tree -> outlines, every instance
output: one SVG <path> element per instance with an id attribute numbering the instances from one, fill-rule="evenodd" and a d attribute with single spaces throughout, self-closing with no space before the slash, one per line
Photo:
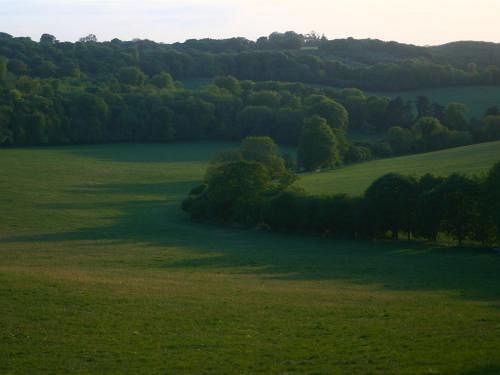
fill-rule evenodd
<path id="1" fill-rule="evenodd" d="M 347 163 L 353 163 L 367 161 L 371 159 L 372 155 L 371 150 L 367 147 L 354 145 L 350 145 L 346 154 L 345 157 L 344 161 Z"/>
<path id="2" fill-rule="evenodd" d="M 169 73 L 163 72 L 161 72 L 152 77 L 151 82 L 155 86 L 160 89 L 174 89 L 175 87 L 175 83 L 172 77 Z"/>
<path id="3" fill-rule="evenodd" d="M 432 108 L 432 104 L 428 97 L 424 96 L 418 96 L 416 101 L 417 115 L 418 118 L 424 117 L 431 116 L 433 115 Z"/>
<path id="4" fill-rule="evenodd" d="M 495 106 L 489 107 L 485 112 L 485 113 L 484 117 L 491 116 L 500 116 L 500 106 L 496 105 Z"/>
<path id="5" fill-rule="evenodd" d="M 98 41 L 97 37 L 93 34 L 89 34 L 89 35 L 79 38 L 79 40 L 78 41 L 82 43 L 97 43 Z"/>
<path id="6" fill-rule="evenodd" d="M 385 121 L 387 127 L 398 126 L 405 128 L 410 127 L 413 122 L 412 106 L 410 102 L 404 100 L 400 97 L 398 97 L 393 99 L 388 103 L 385 114 Z"/>
<path id="7" fill-rule="evenodd" d="M 487 202 L 485 206 L 492 217 L 495 226 L 497 231 L 497 239 L 500 239 L 500 160 L 489 170 L 486 181 L 486 193 L 485 198 Z"/>
<path id="8" fill-rule="evenodd" d="M 226 222 L 232 222 L 246 224 L 253 224 L 257 222 L 260 216 L 260 210 L 263 199 L 263 193 L 271 187 L 271 177 L 265 167 L 260 163 L 244 161 L 235 161 L 218 165 L 209 176 L 206 182 L 206 188 L 199 194 L 191 195 L 183 204 L 183 208 L 190 213 L 193 219 L 209 219 Z"/>
<path id="9" fill-rule="evenodd" d="M 393 239 L 398 239 L 400 230 L 406 230 L 409 238 L 415 230 L 416 210 L 416 206 L 418 193 L 416 180 L 414 178 L 394 173 L 390 173 L 383 176 L 374 181 L 366 191 L 365 196 L 369 209 L 370 216 L 374 222 L 376 231 L 383 235 L 387 230 L 391 231 Z"/>
<path id="10" fill-rule="evenodd" d="M 151 128 L 151 133 L 147 138 L 153 141 L 170 141 L 174 139 L 175 134 L 175 130 L 173 126 L 173 112 L 167 107 L 163 106 L 156 109 L 151 113 L 151 117 L 149 120 Z"/>
<path id="11" fill-rule="evenodd" d="M 284 175 L 286 171 L 284 160 L 279 153 L 278 147 L 270 137 L 257 137 L 248 137 L 243 140 L 241 147 L 241 153 L 244 159 L 246 160 L 260 163 L 267 168 L 270 174 L 273 179 L 278 179 Z"/>
<path id="12" fill-rule="evenodd" d="M 284 33 L 273 32 L 268 38 L 260 38 L 258 41 L 258 46 L 259 44 L 263 47 L 271 48 L 276 49 L 297 49 L 301 48 L 304 44 L 304 38 L 303 36 L 292 31 L 288 31 Z"/>
<path id="13" fill-rule="evenodd" d="M 497 116 L 489 115 L 491 116 L 486 116 L 483 121 L 484 123 L 483 134 L 484 132 L 484 138 L 487 140 L 496 140 L 500 139 L 500 115 L 495 115 Z"/>
<path id="14" fill-rule="evenodd" d="M 500 198 L 500 196 L 494 197 L 494 193 L 490 192 L 490 187 L 488 182 L 488 178 L 484 179 L 482 178 L 477 181 L 478 183 L 477 195 L 474 197 L 477 202 L 478 208 L 478 213 L 473 221 L 471 238 L 481 243 L 483 247 L 492 246 L 497 238 L 498 216 L 496 209 L 500 208 L 498 204 L 495 200 L 495 198 Z M 494 170 L 494 166 L 490 171 Z"/>
<path id="15" fill-rule="evenodd" d="M 254 92 L 250 95 L 248 99 L 248 103 L 253 106 L 265 106 L 271 108 L 277 108 L 280 104 L 280 96 L 277 91 L 265 90 Z"/>
<path id="16" fill-rule="evenodd" d="M 444 117 L 443 121 L 444 125 L 450 129 L 457 130 L 465 130 L 467 127 L 467 121 L 466 116 L 467 108 L 464 104 L 460 103 L 449 103 L 446 107 L 444 113 Z"/>
<path id="17" fill-rule="evenodd" d="M 231 76 L 220 76 L 215 78 L 214 83 L 214 84 L 220 88 L 228 90 L 228 91 L 234 95 L 240 95 L 241 93 L 241 88 L 240 83 L 235 77 Z"/>
<path id="18" fill-rule="evenodd" d="M 10 125 L 13 112 L 12 106 L 0 105 L 0 145 L 11 145 L 14 141 L 14 135 L 11 129 Z"/>
<path id="19" fill-rule="evenodd" d="M 304 112 L 300 109 L 292 109 L 288 107 L 285 107 L 278 110 L 275 115 L 276 127 L 273 136 L 277 142 L 297 147 L 304 122 Z"/>
<path id="20" fill-rule="evenodd" d="M 439 120 L 433 117 L 422 117 L 416 122 L 412 128 L 415 138 L 419 145 L 419 148 L 423 151 L 429 151 L 444 148 L 449 140 L 448 138 L 449 130 L 445 126 L 441 124 Z"/>
<path id="21" fill-rule="evenodd" d="M 323 117 L 331 127 L 342 130 L 346 130 L 348 126 L 349 120 L 349 116 L 347 110 L 342 105 L 335 101 L 325 96 L 321 95 L 313 95 L 306 99 L 306 104 L 308 107 L 308 112 L 312 117 L 317 115 Z"/>
<path id="22" fill-rule="evenodd" d="M 76 143 L 91 143 L 103 141 L 106 130 L 107 118 L 109 113 L 107 105 L 101 97 L 88 93 L 74 93 L 67 98 L 66 104 L 70 121 L 70 139 Z"/>
<path id="23" fill-rule="evenodd" d="M 48 34 L 42 34 L 40 40 L 40 44 L 45 45 L 53 45 L 58 42 L 55 36 Z"/>
<path id="24" fill-rule="evenodd" d="M 9 59 L 8 65 L 7 66 L 9 71 L 14 74 L 20 76 L 28 73 L 28 65 L 21 60 L 17 59 Z"/>
<path id="25" fill-rule="evenodd" d="M 478 182 L 466 176 L 457 174 L 451 174 L 438 188 L 439 198 L 441 202 L 443 210 L 443 217 L 442 226 L 445 232 L 449 234 L 458 241 L 460 247 L 464 240 L 473 233 L 474 224 L 479 215 L 478 195 L 480 190 Z"/>
<path id="26" fill-rule="evenodd" d="M 321 168 L 331 167 L 339 160 L 337 146 L 337 141 L 334 134 L 324 118 L 317 116 L 313 116 L 305 121 L 299 144 L 298 155 L 299 165 L 308 171 L 312 171 Z"/>
<path id="27" fill-rule="evenodd" d="M 443 218 L 443 212 L 441 196 L 437 188 L 444 180 L 444 178 L 435 176 L 431 174 L 423 175 L 418 182 L 418 192 L 417 209 L 416 213 L 417 217 L 417 233 L 431 241 L 436 241 L 440 228 L 441 222 Z"/>
<path id="28" fill-rule="evenodd" d="M 7 72 L 7 64 L 5 59 L 1 57 L 0 58 L 0 82 L 1 84 L 4 80 Z"/>
<path id="29" fill-rule="evenodd" d="M 237 115 L 237 122 L 240 128 L 238 136 L 242 138 L 247 136 L 254 135 L 264 136 L 265 135 L 271 135 L 273 131 L 275 120 L 275 114 L 273 110 L 266 106 L 247 106 Z"/>
<path id="30" fill-rule="evenodd" d="M 146 77 L 144 73 L 140 69 L 136 67 L 123 67 L 118 73 L 118 78 L 120 83 L 133 86 L 141 86 L 144 82 Z"/>
<path id="31" fill-rule="evenodd" d="M 389 128 L 386 138 L 395 154 L 405 154 L 409 153 L 413 150 L 415 143 L 415 139 L 414 135 L 411 130 L 405 129 L 397 126 Z"/>

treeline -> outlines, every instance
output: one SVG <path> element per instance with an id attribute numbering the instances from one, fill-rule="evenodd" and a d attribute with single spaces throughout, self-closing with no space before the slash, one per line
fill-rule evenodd
<path id="1" fill-rule="evenodd" d="M 496 106 L 489 108 L 485 113 L 484 117 L 480 120 L 473 119 L 469 121 L 465 116 L 466 108 L 463 104 L 457 103 L 449 103 L 446 107 L 442 107 L 443 110 L 436 114 L 433 111 L 423 112 L 416 118 L 411 126 L 393 126 L 387 130 L 385 140 L 388 144 L 391 154 L 398 155 L 432 151 L 476 143 L 496 140 L 500 139 L 500 108 Z M 419 97 L 419 101 L 427 101 L 426 97 Z"/>
<path id="2" fill-rule="evenodd" d="M 256 226 L 282 232 L 328 234 L 341 237 L 373 239 L 390 237 L 397 240 L 402 233 L 409 239 L 421 238 L 436 241 L 441 232 L 461 245 L 465 240 L 476 241 L 485 246 L 492 245 L 500 240 L 500 161 L 483 177 L 469 177 L 455 173 L 445 178 L 428 174 L 420 178 L 391 173 L 383 176 L 373 182 L 362 197 L 350 197 L 346 195 L 312 196 L 291 186 L 294 180 L 289 171 L 283 170 L 284 163 L 269 139 L 254 138 L 246 141 L 251 143 L 253 152 L 248 154 L 244 142 L 242 150 L 233 151 L 230 158 L 227 153 L 215 158 L 207 173 L 204 184 L 192 190 L 183 204 L 183 209 L 188 212 L 193 220 Z"/>
<path id="3" fill-rule="evenodd" d="M 136 67 L 123 67 L 105 80 L 96 82 L 83 78 L 45 79 L 13 74 L 8 61 L 0 59 L 0 145 L 9 146 L 114 142 L 159 142 L 179 140 L 240 140 L 250 135 L 271 136 L 277 143 L 294 146 L 299 145 L 304 126 L 313 116 L 320 116 L 333 131 L 338 155 L 334 164 L 356 162 L 396 154 L 450 147 L 500 138 L 500 111 L 492 107 L 483 121 L 470 121 L 466 118 L 464 106 L 451 103 L 446 108 L 421 97 L 416 106 L 399 98 L 368 96 L 358 89 L 335 90 L 328 88 L 318 88 L 296 83 L 239 81 L 230 76 L 217 77 L 211 84 L 192 90 L 185 89 L 166 72 L 149 76 Z M 421 116 L 435 116 L 441 123 L 439 135 L 441 142 L 427 142 L 423 148 L 409 141 L 409 132 Z M 399 129 L 392 129 L 386 141 L 377 143 L 352 143 L 347 136 L 349 129 L 367 133 L 385 133 L 396 124 Z M 433 138 L 436 131 L 430 131 Z M 422 138 L 418 131 L 416 138 Z"/>
<path id="4" fill-rule="evenodd" d="M 169 73 L 176 80 L 189 80 L 201 78 L 212 78 L 223 75 L 232 75 L 241 80 L 266 81 L 271 80 L 350 87 L 374 90 L 401 90 L 462 85 L 500 85 L 500 47 L 495 44 L 481 44 L 463 45 L 460 53 L 451 45 L 429 48 L 375 40 L 357 40 L 353 39 L 329 40 L 314 34 L 303 35 L 293 32 L 274 33 L 255 42 L 243 38 L 190 40 L 183 43 L 165 44 L 145 40 L 98 42 L 94 35 L 83 37 L 77 43 L 60 42 L 52 35 L 44 34 L 37 43 L 26 37 L 13 37 L 5 33 L 0 33 L 0 57 L 7 58 L 9 70 L 18 75 L 27 75 L 39 78 L 76 78 L 85 77 L 91 80 L 106 80 L 125 67 L 137 67 L 150 77 L 163 72 Z M 474 51 L 467 55 L 466 50 Z"/>

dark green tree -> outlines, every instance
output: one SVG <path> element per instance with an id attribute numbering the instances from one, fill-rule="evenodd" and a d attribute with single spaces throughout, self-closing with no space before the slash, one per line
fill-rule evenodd
<path id="1" fill-rule="evenodd" d="M 417 221 L 417 234 L 431 241 L 436 241 L 440 230 L 441 221 L 443 220 L 443 209 L 441 196 L 437 188 L 444 180 L 444 178 L 435 176 L 431 174 L 426 174 L 419 179 L 417 189 L 418 187 L 417 211 L 416 209 Z"/>
<path id="2" fill-rule="evenodd" d="M 308 171 L 313 171 L 322 168 L 327 168 L 332 166 L 339 161 L 337 146 L 337 141 L 334 134 L 324 118 L 317 116 L 313 116 L 305 121 L 299 144 L 298 155 L 298 162 L 301 167 Z"/>
<path id="3" fill-rule="evenodd" d="M 390 145 L 394 153 L 400 155 L 409 153 L 414 150 L 416 143 L 415 137 L 411 130 L 407 129 L 397 126 L 392 127 L 388 130 L 386 140 Z"/>
<path id="4" fill-rule="evenodd" d="M 175 88 L 175 83 L 172 77 L 169 73 L 164 72 L 160 72 L 162 73 L 157 74 L 151 78 L 151 83 L 160 89 L 166 89 L 170 90 Z"/>
<path id="5" fill-rule="evenodd" d="M 123 67 L 118 73 L 118 79 L 122 84 L 134 86 L 141 86 L 144 82 L 146 78 L 145 74 L 137 67 Z"/>
<path id="6" fill-rule="evenodd" d="M 467 108 L 464 104 L 460 103 L 449 103 L 446 107 L 444 113 L 443 123 L 450 129 L 457 130 L 465 130 L 467 127 L 467 117 L 466 119 Z"/>
<path id="7" fill-rule="evenodd" d="M 267 168 L 270 174 L 273 179 L 278 179 L 284 176 L 286 169 L 284 161 L 279 152 L 278 147 L 270 137 L 257 137 L 248 137 L 243 140 L 241 147 L 241 153 L 244 159 L 246 160 L 260 163 Z"/>
<path id="8" fill-rule="evenodd" d="M 40 38 L 40 44 L 47 46 L 53 45 L 58 42 L 55 36 L 48 34 L 42 34 Z"/>
<path id="9" fill-rule="evenodd" d="M 206 188 L 200 189 L 202 194 L 192 194 L 183 204 L 183 208 L 195 219 L 208 219 L 226 222 L 232 222 L 246 224 L 254 224 L 259 220 L 261 207 L 264 198 L 263 194 L 271 187 L 271 177 L 265 167 L 260 163 L 244 161 L 235 161 L 221 164 L 214 169 L 206 181 Z"/>
<path id="10" fill-rule="evenodd" d="M 374 223 L 376 231 L 381 235 L 390 230 L 392 234 L 392 239 L 398 239 L 400 230 L 406 230 L 409 239 L 411 235 L 415 230 L 416 210 L 418 192 L 417 183 L 414 178 L 394 173 L 390 173 L 383 176 L 374 181 L 366 191 L 365 196 L 369 209 L 370 216 Z"/>
<path id="11" fill-rule="evenodd" d="M 418 96 L 416 101 L 417 115 L 418 118 L 425 117 L 433 116 L 432 105 L 432 103 L 428 97 L 424 96 Z"/>
<path id="12" fill-rule="evenodd" d="M 485 198 L 486 202 L 485 207 L 492 218 L 497 231 L 497 239 L 500 240 L 500 160 L 489 170 L 486 181 L 486 193 Z"/>
<path id="13" fill-rule="evenodd" d="M 442 228 L 458 242 L 460 247 L 464 240 L 473 234 L 474 224 L 480 214 L 480 209 L 478 199 L 480 188 L 478 181 L 463 175 L 455 174 L 451 174 L 438 188 L 438 192 L 443 210 L 443 215 Z"/>
<path id="14" fill-rule="evenodd" d="M 306 104 L 308 107 L 308 113 L 312 116 L 320 116 L 324 118 L 331 127 L 342 130 L 346 130 L 348 126 L 349 122 L 349 116 L 347 111 L 342 105 L 335 101 L 325 96 L 319 95 L 312 95 L 306 99 Z"/>
<path id="15" fill-rule="evenodd" d="M 214 83 L 217 86 L 228 91 L 234 95 L 240 95 L 241 93 L 241 88 L 240 83 L 235 77 L 231 76 L 220 76 L 215 78 Z"/>
<path id="16" fill-rule="evenodd" d="M 5 79 L 5 78 L 7 71 L 7 63 L 5 59 L 1 57 L 0 58 L 0 85 Z"/>

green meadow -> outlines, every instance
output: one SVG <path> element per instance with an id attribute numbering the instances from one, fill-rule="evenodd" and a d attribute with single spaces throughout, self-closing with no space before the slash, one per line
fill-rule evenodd
<path id="1" fill-rule="evenodd" d="M 364 374 L 499 374 L 500 366 L 500 254 L 474 248 L 439 247 L 415 243 L 365 242 L 343 241 L 325 237 L 280 235 L 254 230 L 191 223 L 180 209 L 180 202 L 203 177 L 207 161 L 216 151 L 233 145 L 209 143 L 182 144 L 110 145 L 0 150 L 0 374 L 82 373 L 213 374 L 255 373 Z M 315 192 L 361 192 L 371 180 L 384 171 L 480 172 L 486 170 L 499 156 L 499 142 L 421 155 L 371 162 L 331 172 L 305 176 L 300 184 Z"/>
<path id="2" fill-rule="evenodd" d="M 442 105 L 445 105 L 451 102 L 457 102 L 465 104 L 468 108 L 468 117 L 482 118 L 486 110 L 491 107 L 500 105 L 500 87 L 496 86 L 459 86 L 457 87 L 427 89 L 395 92 L 371 92 L 368 94 L 392 97 L 400 96 L 407 100 L 415 101 L 418 96 L 426 96 L 430 99 Z"/>
<path id="3" fill-rule="evenodd" d="M 498 141 L 448 149 L 434 152 L 376 160 L 352 165 L 335 170 L 317 173 L 308 173 L 303 175 L 296 185 L 304 188 L 309 192 L 315 194 L 338 194 L 361 195 L 375 179 L 387 173 L 395 172 L 407 175 L 421 176 L 427 173 L 431 173 L 441 176 L 446 176 L 454 172 L 472 175 L 480 175 L 488 171 L 496 162 L 500 161 L 500 141 Z"/>

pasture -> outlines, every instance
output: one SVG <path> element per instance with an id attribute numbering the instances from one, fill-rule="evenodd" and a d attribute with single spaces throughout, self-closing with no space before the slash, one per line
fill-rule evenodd
<path id="1" fill-rule="evenodd" d="M 0 150 L 0 373 L 13 374 L 38 373 L 197 373 L 218 374 L 241 373 L 348 373 L 497 374 L 500 370 L 500 256 L 487 250 L 450 248 L 404 243 L 342 241 L 319 237 L 277 235 L 259 231 L 191 223 L 178 207 L 189 190 L 201 180 L 209 157 L 229 144 L 192 143 L 163 145 L 110 145 Z M 375 175 L 389 169 L 440 172 L 459 169 L 464 172 L 485 170 L 499 155 L 499 142 L 436 153 L 372 162 L 332 172 L 307 176 L 301 184 L 312 191 L 349 191 L 360 193 Z M 440 164 L 438 155 L 447 155 Z"/>
<path id="2" fill-rule="evenodd" d="M 370 92 L 366 94 L 393 97 L 401 96 L 405 100 L 415 101 L 418 96 L 426 96 L 433 101 L 445 106 L 451 102 L 457 102 L 465 104 L 468 108 L 468 117 L 475 117 L 479 119 L 483 117 L 486 110 L 491 107 L 496 105 L 500 105 L 500 87 L 496 86 L 460 86 L 456 87 L 428 89 L 394 92 Z"/>
<path id="3" fill-rule="evenodd" d="M 454 172 L 472 175 L 485 173 L 496 162 L 500 161 L 500 141 L 472 145 L 427 153 L 376 160 L 357 164 L 330 171 L 303 174 L 296 184 L 312 194 L 338 194 L 361 195 L 375 179 L 387 173 L 394 172 L 408 175 L 421 176 L 430 173 L 441 176 L 446 176 Z"/>

